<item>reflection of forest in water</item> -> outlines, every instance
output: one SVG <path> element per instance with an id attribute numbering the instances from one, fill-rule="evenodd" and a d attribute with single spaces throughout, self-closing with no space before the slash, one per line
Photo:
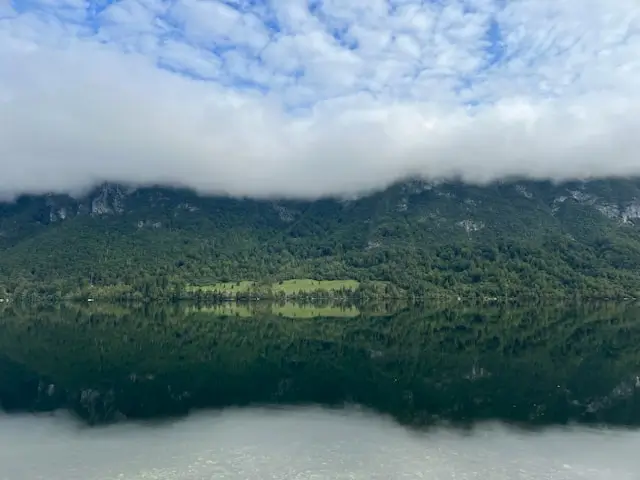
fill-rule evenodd
<path id="1" fill-rule="evenodd" d="M 576 422 L 640 425 L 640 338 L 639 305 L 605 305 L 596 306 L 546 307 L 456 307 L 433 310 L 402 310 L 392 314 L 352 312 L 348 315 L 287 318 L 268 309 L 247 315 L 223 315 L 219 312 L 176 307 L 61 307 L 37 312 L 7 308 L 0 312 L 0 402 L 6 411 L 69 408 L 91 423 L 187 413 L 190 409 L 255 404 L 298 404 L 315 403 L 340 406 L 351 402 L 388 414 L 403 423 L 422 427 L 443 420 L 464 424 L 492 419 L 536 425 Z"/>

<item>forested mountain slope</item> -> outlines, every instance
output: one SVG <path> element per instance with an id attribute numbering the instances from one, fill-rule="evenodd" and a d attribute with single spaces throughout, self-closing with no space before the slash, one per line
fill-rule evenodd
<path id="1" fill-rule="evenodd" d="M 276 282 L 293 278 L 338 279 L 388 282 L 392 290 L 414 294 L 545 295 L 579 294 L 590 297 L 640 296 L 640 179 L 614 179 L 560 184 L 530 181 L 501 182 L 482 187 L 453 183 L 407 182 L 356 200 L 279 201 L 202 197 L 186 190 L 163 188 L 128 189 L 124 186 L 104 184 L 80 199 L 60 195 L 24 196 L 11 203 L 0 203 L 0 286 L 10 293 L 35 287 L 65 291 L 93 285 L 157 283 L 160 289 L 170 284 L 188 285 L 249 280 Z"/>

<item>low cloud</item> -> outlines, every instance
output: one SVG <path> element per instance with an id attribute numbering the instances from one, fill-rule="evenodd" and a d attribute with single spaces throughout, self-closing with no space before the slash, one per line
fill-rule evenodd
<path id="1" fill-rule="evenodd" d="M 567 0 L 516 0 L 505 5 L 497 0 L 451 1 L 443 5 L 401 2 L 345 0 L 308 3 L 295 1 L 243 6 L 242 2 L 125 0 L 108 5 L 73 0 L 8 3 L 0 1 L 0 194 L 11 196 L 22 193 L 77 192 L 102 181 L 189 186 L 200 192 L 239 196 L 311 198 L 359 193 L 382 188 L 409 176 L 437 179 L 456 177 L 475 184 L 515 175 L 558 180 L 640 174 L 640 4 L 633 0 Z"/>

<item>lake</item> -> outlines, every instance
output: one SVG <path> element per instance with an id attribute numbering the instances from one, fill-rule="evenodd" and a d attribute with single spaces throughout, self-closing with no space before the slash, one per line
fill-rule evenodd
<path id="1" fill-rule="evenodd" d="M 292 308 L 226 309 L 172 306 L 127 307 L 97 304 L 32 310 L 9 306 L 0 311 L 0 444 L 0 479 L 343 479 L 640 479 L 640 324 L 640 306 L 632 304 L 405 308 L 389 313 L 380 309 L 312 308 L 308 314 Z"/>

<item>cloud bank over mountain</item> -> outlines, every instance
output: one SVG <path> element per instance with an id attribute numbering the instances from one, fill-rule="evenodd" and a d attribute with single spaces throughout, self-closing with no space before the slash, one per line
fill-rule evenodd
<path id="1" fill-rule="evenodd" d="M 192 187 L 201 192 L 253 196 L 313 197 L 356 193 L 384 187 L 409 175 L 437 179 L 455 176 L 471 183 L 511 176 L 560 179 L 640 173 L 640 4 L 637 0 L 323 0 L 225 0 L 0 0 L 0 193 L 6 197 L 22 193 L 74 192 L 106 180 L 137 184 L 159 183 Z"/>

